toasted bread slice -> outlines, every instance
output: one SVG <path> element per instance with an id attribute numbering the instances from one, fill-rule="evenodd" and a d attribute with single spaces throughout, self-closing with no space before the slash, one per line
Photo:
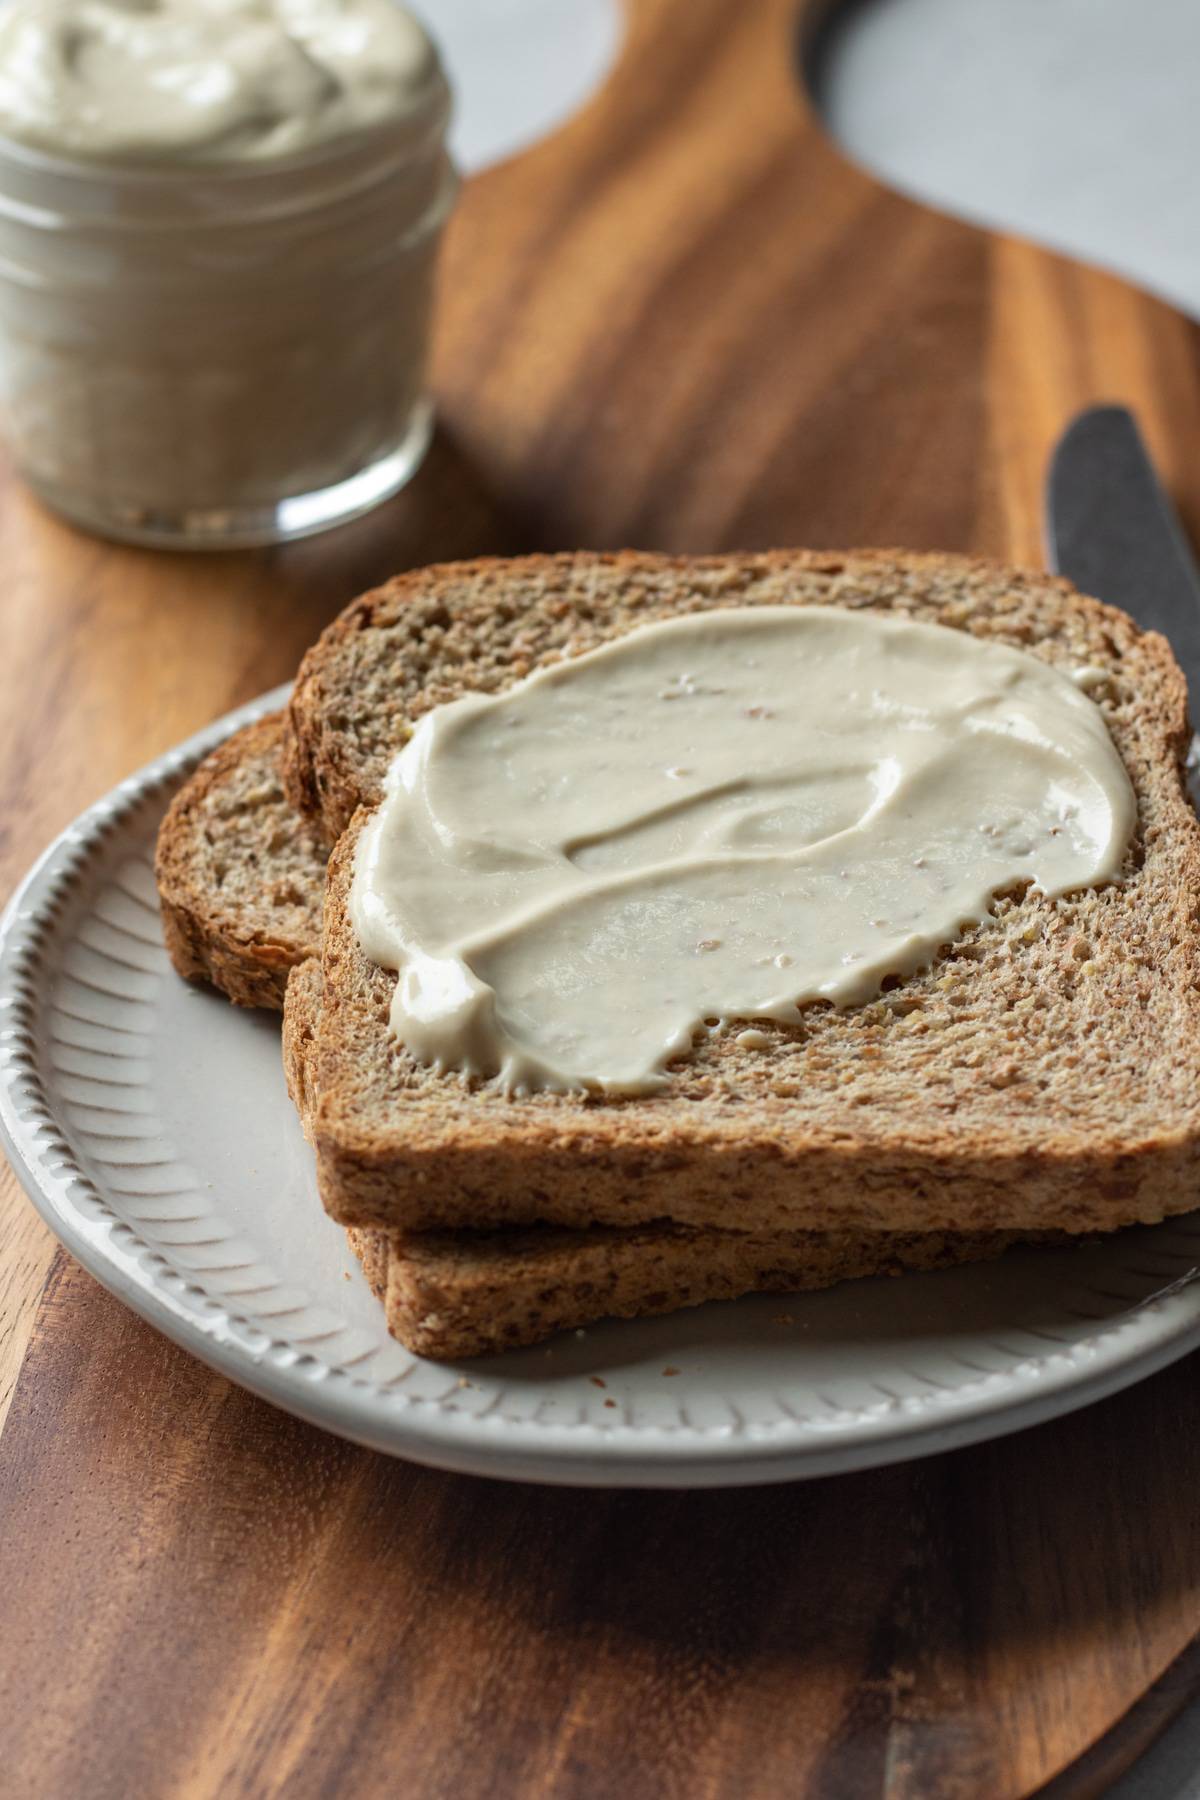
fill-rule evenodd
<path id="1" fill-rule="evenodd" d="M 1094 690 L 1136 790 L 1140 823 L 1120 884 L 1061 900 L 1011 895 L 933 965 L 867 1005 L 843 1012 L 811 1008 L 795 1026 L 764 1026 L 767 1049 L 739 1045 L 737 1024 L 709 1036 L 677 1063 L 666 1091 L 631 1100 L 544 1093 L 519 1097 L 420 1065 L 387 1034 L 393 977 L 364 958 L 346 912 L 357 826 L 345 832 L 330 863 L 323 946 L 324 985 L 312 1127 L 324 1203 L 340 1222 L 398 1232 L 522 1225 L 633 1226 L 660 1220 L 753 1232 L 872 1229 L 893 1231 L 1104 1230 L 1191 1209 L 1200 1193 L 1200 829 L 1182 788 L 1182 757 L 1188 738 L 1184 682 L 1164 640 L 1060 581 L 948 557 L 779 555 L 690 560 L 634 556 L 546 558 L 425 571 L 355 603 L 308 657 L 292 705 L 291 776 L 332 831 L 356 802 L 371 800 L 412 716 L 475 685 L 497 688 L 534 666 L 664 614 L 720 605 L 831 603 L 901 612 L 1023 646 L 1056 665 L 1096 669 Z"/>
<path id="2" fill-rule="evenodd" d="M 399 1236 L 351 1228 L 348 1235 L 374 1293 L 384 1303 L 389 1330 L 412 1351 L 435 1358 L 468 1357 L 522 1346 L 608 1316 L 629 1317 L 658 1314 L 755 1291 L 798 1291 L 820 1288 L 857 1277 L 939 1267 L 996 1257 L 1014 1241 L 1013 1233 L 742 1233 L 659 1224 L 624 1229 L 573 1230 L 548 1226 Z M 284 1018 L 284 1059 L 290 1092 L 307 1127 L 315 1101 L 312 1061 L 321 1005 L 321 969 L 316 958 L 297 967 L 289 981 Z"/>
<path id="3" fill-rule="evenodd" d="M 381 1233 L 350 1228 L 347 1234 L 375 1295 L 383 1302 L 389 1332 L 415 1353 L 441 1361 L 517 1349 L 607 1317 L 628 1318 L 659 1315 L 756 1292 L 795 1293 L 831 1287 L 847 1280 L 929 1270 L 995 1258 L 1016 1240 L 1017 1233 L 844 1233 L 740 1234 L 663 1226 L 577 1231 L 542 1226 L 485 1233 L 430 1233 L 395 1239 Z"/>
<path id="4" fill-rule="evenodd" d="M 291 806 L 283 792 L 278 764 L 286 719 L 277 712 L 237 732 L 206 759 L 177 794 L 159 829 L 156 865 L 165 940 L 173 965 L 184 978 L 209 981 L 239 1005 L 281 1009 L 290 968 L 318 950 L 327 852 L 318 831 Z"/>

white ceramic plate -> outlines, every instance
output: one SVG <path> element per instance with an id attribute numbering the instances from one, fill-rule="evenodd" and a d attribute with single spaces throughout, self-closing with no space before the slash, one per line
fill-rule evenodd
<path id="1" fill-rule="evenodd" d="M 234 714 L 133 777 L 82 816 L 46 853 L 15 897 L 0 928 L 0 1118 L 7 1149 L 36 1207 L 69 1249 L 112 1292 L 197 1356 L 276 1404 L 349 1438 L 423 1462 L 485 1474 L 579 1484 L 692 1486 L 763 1482 L 885 1463 L 1013 1430 L 1084 1404 L 1150 1373 L 1200 1343 L 1200 1214 L 1075 1250 L 1014 1252 L 993 1265 L 851 1285 L 798 1298 L 760 1297 L 643 1322 L 606 1324 L 532 1350 L 453 1367 L 419 1360 L 391 1341 L 340 1230 L 322 1215 L 306 1146 L 284 1090 L 275 1017 L 243 1012 L 173 977 L 161 942 L 151 868 L 156 825 L 177 783 L 222 736 L 281 700 L 283 691 Z"/>

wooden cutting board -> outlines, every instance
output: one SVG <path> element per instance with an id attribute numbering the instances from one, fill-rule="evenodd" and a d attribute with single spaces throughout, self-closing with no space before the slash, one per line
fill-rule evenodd
<path id="1" fill-rule="evenodd" d="M 1055 1794 L 1098 1794 L 1191 1691 L 1200 1623 L 1200 1402 L 1195 1359 L 1100 1407 L 1018 1438 L 899 1469 L 756 1493 L 662 1495 L 563 1493 L 451 1477 L 396 1464 L 323 1436 L 227 1385 L 124 1311 L 56 1249 L 6 1173 L 0 1203 L 0 1608 L 0 1789 L 23 1795 L 309 1795 L 828 1796 L 982 1800 L 1029 1794 L 1071 1764 Z M 324 539 L 264 554 L 179 559 L 102 545 L 53 521 L 6 472 L 1 482 L 0 851 L 9 886 L 52 833 L 111 783 L 214 715 L 289 675 L 306 643 L 351 594 L 394 569 L 437 558 L 520 548 L 629 545 L 694 550 L 787 543 L 935 546 L 1041 561 L 1040 486 L 1049 444 L 1072 411 L 1098 399 L 1131 403 L 1188 521 L 1200 527 L 1200 370 L 1194 326 L 1116 280 L 914 208 L 843 163 L 806 109 L 793 76 L 798 25 L 791 0 L 635 0 L 622 62 L 599 98 L 550 141 L 467 184 L 446 251 L 436 372 L 442 431 L 416 486 L 368 520 Z"/>

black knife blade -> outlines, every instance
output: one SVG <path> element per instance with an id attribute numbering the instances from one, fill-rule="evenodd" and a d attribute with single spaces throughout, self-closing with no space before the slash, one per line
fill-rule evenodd
<path id="1" fill-rule="evenodd" d="M 1141 627 L 1154 629 L 1166 636 L 1187 679 L 1194 719 L 1200 706 L 1200 573 L 1174 509 L 1159 480 L 1132 414 L 1124 407 L 1109 405 L 1083 411 L 1068 425 L 1053 452 L 1046 483 L 1046 537 L 1050 568 L 1068 577 L 1079 589 L 1125 610 Z"/>

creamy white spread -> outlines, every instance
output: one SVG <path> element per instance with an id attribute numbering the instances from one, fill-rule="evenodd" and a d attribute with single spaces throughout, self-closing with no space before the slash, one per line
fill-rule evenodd
<path id="1" fill-rule="evenodd" d="M 472 695 L 427 714 L 389 771 L 384 799 L 361 833 L 351 894 L 352 921 L 367 956 L 397 973 L 390 1028 L 422 1062 L 499 1079 L 506 1087 L 646 1093 L 665 1082 L 665 1066 L 718 1019 L 795 1021 L 807 1002 L 864 1003 L 888 976 L 910 974 L 987 913 L 998 891 L 1026 882 L 1053 896 L 1117 879 L 1136 817 L 1135 796 L 1097 705 L 1066 675 L 1024 652 L 943 627 L 844 609 L 770 607 L 690 614 L 640 629 L 593 652 L 540 671 L 499 696 Z"/>
<path id="2" fill-rule="evenodd" d="M 248 161 L 284 156 L 381 123 L 405 111 L 436 70 L 436 60 L 424 29 L 394 0 L 7 0 L 0 10 L 0 134 L 67 157 L 172 161 Z"/>

